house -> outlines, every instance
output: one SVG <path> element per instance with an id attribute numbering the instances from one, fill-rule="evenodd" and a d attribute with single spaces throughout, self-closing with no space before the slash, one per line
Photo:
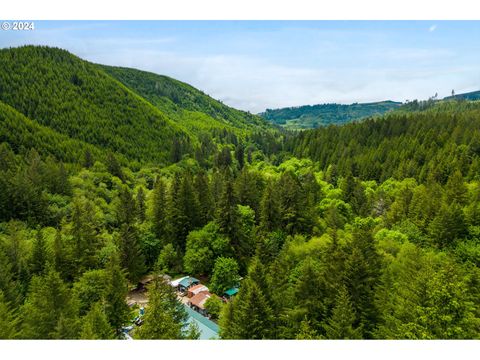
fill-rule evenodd
<path id="1" fill-rule="evenodd" d="M 186 277 L 179 279 L 178 284 L 177 286 L 171 285 L 177 288 L 180 292 L 184 293 L 192 286 L 199 284 L 200 282 L 199 280 L 193 277 L 187 276 Z"/>
<path id="2" fill-rule="evenodd" d="M 183 276 L 185 277 L 182 277 L 172 281 L 170 281 L 170 285 L 175 288 L 178 288 L 180 282 L 185 279 L 189 277 L 187 276 Z"/>
<path id="3" fill-rule="evenodd" d="M 205 302 L 212 296 L 210 292 L 208 290 L 206 291 L 202 291 L 198 293 L 191 298 L 190 298 L 188 302 L 189 306 L 201 314 L 205 316 L 207 315 L 207 312 L 205 308 Z"/>
<path id="4" fill-rule="evenodd" d="M 187 294 L 188 297 L 191 298 L 201 292 L 206 291 L 208 292 L 209 290 L 205 285 L 201 284 L 197 284 L 189 288 Z"/>

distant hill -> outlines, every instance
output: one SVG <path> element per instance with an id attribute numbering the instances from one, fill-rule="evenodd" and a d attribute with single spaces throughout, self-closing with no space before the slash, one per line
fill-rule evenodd
<path id="1" fill-rule="evenodd" d="M 444 98 L 444 100 L 459 99 L 469 100 L 473 101 L 476 100 L 480 100 L 480 90 L 477 91 L 469 92 L 468 93 L 456 94 L 453 96 L 449 96 Z"/>
<path id="2" fill-rule="evenodd" d="M 201 91 L 187 84 L 169 77 L 139 70 L 130 68 L 115 67 L 99 65 L 101 69 L 146 99 L 151 103 L 182 125 L 202 128 L 207 125 L 213 127 L 226 127 L 240 129 L 254 129 L 258 127 L 263 128 L 268 127 L 268 123 L 260 117 L 252 114 L 229 107 L 205 94 Z M 200 113 L 209 117 L 202 119 L 196 119 Z M 197 123 L 198 120 L 202 121 L 202 125 Z"/>
<path id="3" fill-rule="evenodd" d="M 271 128 L 270 124 L 259 116 L 231 108 L 184 83 L 167 77 L 132 69 L 103 66 L 85 61 L 65 50 L 42 46 L 25 46 L 0 50 L 0 118 L 5 121 L 0 139 L 6 139 L 14 147 L 34 147 L 41 153 L 51 153 L 53 149 L 58 149 L 57 142 L 68 143 L 71 148 L 56 152 L 59 160 L 69 161 L 78 156 L 80 149 L 89 148 L 92 153 L 103 154 L 110 152 L 119 154 L 121 158 L 142 163 L 170 163 L 187 154 L 194 155 L 208 136 L 208 152 L 215 152 L 215 144 L 236 143 L 260 130 Z M 17 136 L 6 133 L 6 124 L 17 129 Z M 34 142 L 26 140 L 35 138 Z"/>
<path id="4" fill-rule="evenodd" d="M 336 104 L 335 103 L 327 104 L 310 105 L 277 109 L 268 109 L 259 115 L 271 122 L 291 130 L 315 128 L 331 125 L 340 125 L 354 121 L 377 115 L 382 115 L 387 112 L 398 108 L 403 103 L 391 101 L 381 101 L 383 102 L 365 103 L 356 103 L 348 105 Z"/>

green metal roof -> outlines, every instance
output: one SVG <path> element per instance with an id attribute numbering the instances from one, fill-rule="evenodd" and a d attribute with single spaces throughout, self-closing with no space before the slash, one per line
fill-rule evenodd
<path id="1" fill-rule="evenodd" d="M 219 328 L 217 324 L 208 319 L 184 304 L 183 304 L 186 311 L 188 315 L 187 323 L 195 322 L 198 326 L 200 330 L 201 336 L 200 334 L 200 339 L 218 339 Z"/>
<path id="2" fill-rule="evenodd" d="M 238 293 L 239 289 L 237 288 L 231 288 L 225 291 L 225 295 L 232 296 Z"/>
<path id="3" fill-rule="evenodd" d="M 187 277 L 183 279 L 179 282 L 179 285 L 181 285 L 186 288 L 194 284 L 198 284 L 200 281 L 197 279 L 193 277 Z"/>

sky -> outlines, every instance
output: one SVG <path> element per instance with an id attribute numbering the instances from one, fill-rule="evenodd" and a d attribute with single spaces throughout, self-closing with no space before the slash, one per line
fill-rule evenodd
<path id="1" fill-rule="evenodd" d="M 86 60 L 102 64 L 131 67 L 169 76 L 188 83 L 230 106 L 257 113 L 266 109 L 334 102 L 340 103 L 369 102 L 387 100 L 401 101 L 427 98 L 437 93 L 442 97 L 451 94 L 452 88 L 457 93 L 480 90 L 480 21 L 35 21 L 35 31 L 0 31 L 0 47 L 14 47 L 27 44 L 48 45 L 63 48 Z"/>

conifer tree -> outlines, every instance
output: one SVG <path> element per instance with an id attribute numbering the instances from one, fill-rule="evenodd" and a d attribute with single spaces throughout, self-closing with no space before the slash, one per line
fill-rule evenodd
<path id="1" fill-rule="evenodd" d="M 280 226 L 280 204 L 276 189 L 274 183 L 270 182 L 267 186 L 264 191 L 261 202 L 260 207 L 260 229 L 265 232 L 271 232 L 277 230 Z"/>
<path id="2" fill-rule="evenodd" d="M 93 157 L 89 149 L 86 149 L 84 155 L 84 167 L 86 168 L 90 168 L 93 166 L 94 162 Z"/>
<path id="3" fill-rule="evenodd" d="M 121 225 L 119 235 L 119 242 L 121 253 L 121 263 L 123 268 L 126 269 L 128 280 L 135 284 L 145 272 L 145 259 L 139 244 L 138 232 L 135 226 L 124 223 Z"/>
<path id="4" fill-rule="evenodd" d="M 4 297 L 4 301 L 9 303 L 9 305 L 15 307 L 19 305 L 21 301 L 21 296 L 20 287 L 17 281 L 14 280 L 14 270 L 7 256 L 4 252 L 0 246 L 0 292 L 2 292 Z"/>
<path id="5" fill-rule="evenodd" d="M 115 333 L 115 337 L 119 337 L 121 332 L 121 327 L 127 322 L 129 314 L 129 310 L 125 300 L 128 291 L 128 287 L 124 272 L 122 270 L 119 265 L 118 255 L 113 254 L 108 263 L 106 268 L 107 274 L 107 286 L 105 298 L 106 303 L 105 306 L 105 312 L 109 322 Z"/>
<path id="6" fill-rule="evenodd" d="M 250 171 L 246 168 L 243 168 L 239 175 L 235 180 L 234 187 L 236 198 L 239 204 L 249 206 L 258 214 L 260 208 L 260 204 L 264 187 L 263 177 L 259 176 L 256 172 Z"/>
<path id="7" fill-rule="evenodd" d="M 136 331 L 135 336 L 140 339 L 181 339 L 186 337 L 184 329 L 185 323 L 187 316 L 182 304 L 178 300 L 172 288 L 160 278 L 156 278 L 151 286 L 149 290 L 149 305 L 145 313 L 144 320 L 144 324 Z"/>
<path id="8" fill-rule="evenodd" d="M 72 323 L 72 307 L 70 292 L 67 286 L 61 279 L 58 273 L 50 267 L 42 276 L 34 276 L 30 284 L 29 293 L 22 309 L 23 326 L 22 327 L 22 337 L 29 339 L 52 339 L 58 337 L 57 328 L 61 318 L 67 316 Z"/>
<path id="9" fill-rule="evenodd" d="M 135 222 L 135 202 L 131 192 L 127 187 L 123 187 L 119 195 L 120 201 L 117 210 L 117 218 L 120 225 L 119 238 L 119 245 L 121 252 L 121 265 L 127 270 L 128 278 L 130 281 L 135 283 L 143 274 L 145 270 L 145 259 L 140 246 L 138 232 Z"/>
<path id="10" fill-rule="evenodd" d="M 355 328 L 362 327 L 366 338 L 371 338 L 373 330 L 376 327 L 378 319 L 378 310 L 374 302 L 375 288 L 378 287 L 381 268 L 381 263 L 379 255 L 374 245 L 374 241 L 370 230 L 371 224 L 368 221 L 355 224 L 350 252 L 345 263 L 344 282 L 351 299 L 354 312 L 357 317 L 354 323 Z"/>
<path id="11" fill-rule="evenodd" d="M 305 318 L 300 324 L 300 329 L 296 336 L 297 341 L 298 340 L 312 340 L 320 338 L 320 337 L 318 333 L 312 326 L 306 317 Z"/>
<path id="12" fill-rule="evenodd" d="M 428 230 L 433 243 L 439 247 L 442 248 L 453 245 L 455 241 L 466 237 L 467 233 L 467 228 L 463 211 L 458 203 L 455 202 L 449 205 L 444 203 L 439 210 L 437 215 L 430 224 Z"/>
<path id="13" fill-rule="evenodd" d="M 244 147 L 242 144 L 238 144 L 235 149 L 235 157 L 237 161 L 239 170 L 241 170 L 243 169 L 245 160 L 244 159 L 245 156 L 244 151 Z"/>
<path id="14" fill-rule="evenodd" d="M 19 337 L 19 332 L 18 328 L 19 324 L 19 320 L 8 302 L 5 297 L 2 290 L 0 288 L 0 339 L 4 340 L 8 340 L 15 339 Z"/>
<path id="15" fill-rule="evenodd" d="M 222 233 L 228 236 L 235 247 L 236 235 L 236 218 L 237 214 L 236 207 L 236 201 L 234 193 L 233 186 L 230 173 L 228 171 L 225 176 L 224 184 L 222 192 L 217 207 L 215 217 L 216 221 L 219 226 Z"/>
<path id="16" fill-rule="evenodd" d="M 38 229 L 33 246 L 32 254 L 31 267 L 32 274 L 41 274 L 44 270 L 46 266 L 47 260 L 47 250 L 45 241 L 44 236 L 42 230 Z"/>
<path id="17" fill-rule="evenodd" d="M 97 223 L 94 206 L 92 202 L 83 197 L 79 198 L 75 197 L 72 206 L 73 207 L 71 220 L 72 224 L 71 233 L 74 239 L 74 256 L 76 263 L 75 269 L 77 274 L 80 274 L 87 269 L 95 267 L 96 263 L 95 253 L 98 249 L 100 245 L 100 241 L 98 236 Z"/>
<path id="18" fill-rule="evenodd" d="M 229 311 L 233 311 L 230 321 L 226 322 L 223 319 L 223 324 L 227 325 L 227 329 L 222 329 L 222 338 L 237 339 L 268 339 L 271 333 L 272 329 L 273 314 L 271 308 L 259 286 L 253 281 L 249 279 L 245 279 L 242 283 L 242 288 L 237 296 L 233 301 L 232 308 L 225 313 L 228 317 Z"/>
<path id="19" fill-rule="evenodd" d="M 207 174 L 203 170 L 196 174 L 194 186 L 199 205 L 199 225 L 202 226 L 206 225 L 208 222 L 212 220 L 214 212 L 214 203 Z"/>
<path id="20" fill-rule="evenodd" d="M 361 333 L 360 329 L 353 328 L 356 318 L 347 290 L 345 286 L 341 286 L 338 292 L 332 314 L 325 327 L 327 339 L 361 339 Z"/>
<path id="21" fill-rule="evenodd" d="M 62 236 L 61 231 L 57 230 L 54 238 L 53 249 L 53 263 L 56 271 L 59 272 L 64 279 L 68 277 L 68 270 L 68 261 L 67 252 Z"/>
<path id="22" fill-rule="evenodd" d="M 140 222 L 144 222 L 145 220 L 146 207 L 145 202 L 145 194 L 143 188 L 144 187 L 140 187 L 137 192 L 135 204 L 136 206 L 136 216 Z"/>
<path id="23" fill-rule="evenodd" d="M 186 242 L 186 238 L 189 232 L 198 227 L 200 223 L 200 209 L 197 197 L 193 189 L 191 176 L 187 171 L 181 178 L 180 175 L 176 175 L 172 184 L 170 200 L 169 213 L 172 242 L 183 253 L 185 250 Z"/>
<path id="24" fill-rule="evenodd" d="M 457 203 L 460 205 L 464 205 L 466 201 L 467 195 L 467 189 L 464 182 L 462 174 L 458 169 L 453 174 L 449 176 L 446 186 L 446 191 L 445 195 L 447 204 Z"/>
<path id="25" fill-rule="evenodd" d="M 83 323 L 80 335 L 80 339 L 87 340 L 110 339 L 114 339 L 114 333 L 109 323 L 102 304 L 98 302 L 92 306 L 90 310 L 87 314 L 82 320 Z"/>
<path id="26" fill-rule="evenodd" d="M 155 234 L 157 238 L 164 242 L 166 238 L 167 230 L 167 209 L 166 188 L 165 184 L 162 179 L 163 178 L 158 177 L 155 183 L 153 191 L 153 226 Z"/>
<path id="27" fill-rule="evenodd" d="M 301 233 L 308 233 L 312 226 L 312 220 L 309 216 L 311 213 L 307 205 L 305 194 L 297 177 L 292 171 L 287 171 L 282 174 L 277 187 L 280 205 L 280 215 L 281 223 L 286 232 L 290 234 Z"/>
<path id="28" fill-rule="evenodd" d="M 106 163 L 108 171 L 114 176 L 118 177 L 119 179 L 123 181 L 124 180 L 124 176 L 123 171 L 120 164 L 115 156 L 111 151 L 107 155 Z"/>

